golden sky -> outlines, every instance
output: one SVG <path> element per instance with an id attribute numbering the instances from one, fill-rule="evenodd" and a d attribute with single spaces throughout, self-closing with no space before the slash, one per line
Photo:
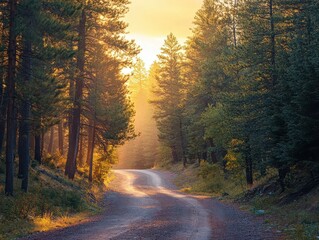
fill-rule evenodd
<path id="1" fill-rule="evenodd" d="M 185 41 L 186 37 L 192 35 L 190 30 L 196 12 L 201 6 L 203 0 L 131 0 L 130 10 L 125 19 L 129 25 L 128 30 L 130 39 L 135 39 L 137 43 L 143 49 L 139 57 L 144 61 L 148 68 L 156 58 L 156 55 L 160 53 L 160 49 L 167 35 L 171 32 L 178 38 L 181 44 Z"/>

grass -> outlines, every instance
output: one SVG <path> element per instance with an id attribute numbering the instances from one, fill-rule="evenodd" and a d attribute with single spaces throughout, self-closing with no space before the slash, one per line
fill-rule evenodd
<path id="1" fill-rule="evenodd" d="M 219 167 L 213 165 L 203 164 L 199 167 L 192 164 L 185 169 L 181 164 L 170 166 L 169 169 L 177 174 L 175 184 L 182 190 L 189 193 L 209 195 L 227 201 L 239 203 L 241 209 L 249 211 L 253 214 L 259 215 L 261 209 L 266 223 L 274 226 L 285 234 L 289 240 L 310 240 L 319 239 L 319 186 L 309 193 L 295 200 L 288 204 L 281 204 L 281 200 L 286 197 L 292 192 L 295 191 L 297 186 L 293 186 L 282 194 L 278 185 L 276 182 L 276 173 L 271 171 L 265 176 L 256 180 L 253 187 L 247 188 L 244 179 L 239 175 L 244 176 L 244 174 L 233 175 L 225 179 L 224 174 Z M 248 190 L 255 189 L 261 189 L 248 197 L 244 197 Z M 272 186 L 265 192 L 262 190 L 265 186 Z"/>
<path id="2" fill-rule="evenodd" d="M 20 191 L 20 180 L 15 178 L 14 186 L 15 192 L 13 197 L 8 197 L 4 195 L 4 174 L 3 165 L 0 168 L 0 240 L 14 239 L 38 231 L 46 231 L 57 228 L 68 226 L 82 221 L 93 214 L 98 213 L 100 209 L 97 203 L 102 196 L 102 187 L 95 185 L 92 186 L 79 178 L 74 181 L 69 181 L 63 177 L 63 172 L 60 172 L 55 169 L 50 169 L 46 167 L 38 167 L 37 170 L 31 169 L 30 176 L 30 186 L 28 194 Z"/>
<path id="3" fill-rule="evenodd" d="M 177 174 L 175 181 L 175 183 L 182 191 L 190 193 L 208 195 L 219 197 L 227 195 L 228 196 L 234 197 L 242 193 L 246 190 L 246 186 L 243 178 L 237 178 L 235 181 L 234 177 L 228 177 L 226 180 L 222 171 L 217 165 L 213 165 L 202 163 L 203 164 L 199 167 L 195 165 L 191 165 L 186 168 L 179 164 L 173 166 L 170 170 Z"/>
<path id="4" fill-rule="evenodd" d="M 269 217 L 268 221 L 279 226 L 282 231 L 288 236 L 288 239 L 305 240 L 311 240 L 318 239 L 319 233 L 319 189 L 318 187 L 310 193 L 303 196 L 299 199 L 285 205 L 279 204 L 280 200 L 286 193 L 279 194 L 275 194 L 271 196 L 256 196 L 250 201 L 249 201 L 247 206 L 253 211 L 255 209 L 264 209 Z"/>

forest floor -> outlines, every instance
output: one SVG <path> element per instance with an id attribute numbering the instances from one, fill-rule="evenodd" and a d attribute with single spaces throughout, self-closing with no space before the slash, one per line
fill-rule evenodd
<path id="1" fill-rule="evenodd" d="M 29 189 L 28 193 L 23 193 L 20 189 L 21 180 L 15 178 L 14 187 L 15 191 L 13 197 L 8 197 L 4 196 L 4 185 L 5 179 L 3 166 L 1 164 L 0 169 L 0 240 L 14 239 L 17 237 L 26 235 L 34 232 L 45 231 L 64 227 L 82 222 L 94 215 L 100 212 L 101 208 L 98 204 L 99 199 L 104 191 L 103 187 L 98 185 L 90 186 L 87 182 L 79 180 L 71 181 L 64 178 L 62 171 L 43 166 L 39 167 L 31 168 L 29 183 Z"/>
<path id="2" fill-rule="evenodd" d="M 244 179 L 242 184 L 237 180 L 230 179 L 227 181 L 221 180 L 219 176 L 212 176 L 217 184 L 209 184 L 206 180 L 201 177 L 201 171 L 198 166 L 192 165 L 185 168 L 179 165 L 168 168 L 178 176 L 175 180 L 176 185 L 180 187 L 184 192 L 209 195 L 222 202 L 233 205 L 242 210 L 261 218 L 263 222 L 272 225 L 279 232 L 284 234 L 287 239 L 300 240 L 314 240 L 319 239 L 319 186 L 310 186 L 301 181 L 292 184 L 286 191 L 282 192 L 280 188 L 275 175 L 269 175 L 262 179 L 258 179 L 250 189 L 245 188 Z M 239 182 L 239 184 L 234 184 L 234 182 Z"/>

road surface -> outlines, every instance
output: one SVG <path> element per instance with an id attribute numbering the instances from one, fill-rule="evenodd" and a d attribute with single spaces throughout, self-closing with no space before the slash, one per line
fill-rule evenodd
<path id="1" fill-rule="evenodd" d="M 115 170 L 116 177 L 111 186 L 111 190 L 106 194 L 105 201 L 105 212 L 99 216 L 87 222 L 63 229 L 42 233 L 35 234 L 23 239 L 34 240 L 42 239 L 63 240 L 101 240 L 105 239 L 120 240 L 142 239 L 159 240 L 173 239 L 182 240 L 204 240 L 208 239 L 225 240 L 262 240 L 267 239 L 271 240 L 280 239 L 279 235 L 262 223 L 262 220 L 240 211 L 234 207 L 223 204 L 211 198 L 188 195 L 179 192 L 172 183 L 173 174 L 152 170 Z"/>

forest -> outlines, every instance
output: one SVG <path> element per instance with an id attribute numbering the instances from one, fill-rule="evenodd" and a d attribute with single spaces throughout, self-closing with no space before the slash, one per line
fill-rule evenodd
<path id="1" fill-rule="evenodd" d="M 186 165 L 195 161 L 203 161 L 219 165 L 226 176 L 244 170 L 247 185 L 253 185 L 255 177 L 266 175 L 269 169 L 276 169 L 281 188 L 285 191 L 288 175 L 291 182 L 294 177 L 304 176 L 311 184 L 318 183 L 319 171 L 318 153 L 319 143 L 319 101 L 318 61 L 319 5 L 317 1 L 301 1 L 297 0 L 279 1 L 212 1 L 206 0 L 197 12 L 192 30 L 193 34 L 188 40 L 185 46 L 181 46 L 173 34 L 169 34 L 158 58 L 156 74 L 157 84 L 153 90 L 154 98 L 151 102 L 155 108 L 155 117 L 159 132 L 159 139 L 171 152 L 173 162 L 182 162 Z"/>
<path id="2" fill-rule="evenodd" d="M 317 184 L 319 175 L 318 150 L 319 146 L 318 63 L 319 4 L 315 1 L 300 1 L 296 0 L 282 1 L 218 1 L 206 0 L 196 14 L 191 35 L 183 46 L 171 32 L 167 37 L 156 62 L 151 67 L 148 74 L 143 66 L 136 65 L 131 79 L 138 85 L 135 89 L 142 89 L 147 93 L 140 93 L 152 107 L 157 127 L 157 133 L 160 147 L 153 147 L 155 156 L 169 163 L 181 163 L 185 166 L 191 164 L 204 162 L 219 167 L 225 177 L 239 174 L 243 176 L 247 185 L 252 186 L 255 179 L 267 175 L 269 171 L 275 172 L 283 192 L 294 178 L 305 178 L 311 186 Z M 143 154 L 150 151 L 139 149 L 139 159 L 143 159 Z M 138 144 L 137 148 L 146 144 Z"/>
<path id="3" fill-rule="evenodd" d="M 9 0 L 0 2 L 0 189 L 4 194 L 3 198 L 15 198 L 21 194 L 29 194 L 35 172 L 44 171 L 41 165 L 71 182 L 83 180 L 89 184 L 106 181 L 120 154 L 125 159 L 135 159 L 130 168 L 146 168 L 182 165 L 184 170 L 190 166 L 200 169 L 199 176 L 209 182 L 213 191 L 223 191 L 222 186 L 216 187 L 216 181 L 228 181 L 243 185 L 246 190 L 253 189 L 255 182 L 267 176 L 275 179 L 282 193 L 301 185 L 300 195 L 306 193 L 319 184 L 319 2 L 315 0 L 204 0 L 200 9 L 196 12 L 191 29 L 192 33 L 185 43 L 180 43 L 174 33 L 169 33 L 155 61 L 148 70 L 138 55 L 141 49 L 136 42 L 126 37 L 128 24 L 122 19 L 129 10 L 130 0 Z"/>
<path id="4" fill-rule="evenodd" d="M 128 77 L 120 73 L 122 69 L 131 65 L 134 57 L 140 50 L 133 41 L 126 40 L 124 36 L 126 25 L 121 19 L 127 10 L 128 1 L 93 1 L 84 3 L 77 1 L 48 1 L 30 0 L 2 2 L 1 7 L 1 123 L 0 145 L 5 147 L 1 150 L 5 157 L 6 172 L 5 191 L 6 195 L 13 195 L 13 183 L 15 174 L 22 180 L 21 187 L 23 191 L 28 191 L 28 179 L 30 162 L 41 164 L 44 156 L 58 154 L 65 157 L 64 172 L 69 179 L 73 179 L 78 169 L 86 167 L 89 182 L 95 177 L 103 176 L 103 171 L 108 171 L 115 146 L 135 136 L 131 120 L 134 114 L 125 85 Z M 94 164 L 92 159 L 98 156 Z M 18 165 L 18 173 L 14 170 Z"/>

